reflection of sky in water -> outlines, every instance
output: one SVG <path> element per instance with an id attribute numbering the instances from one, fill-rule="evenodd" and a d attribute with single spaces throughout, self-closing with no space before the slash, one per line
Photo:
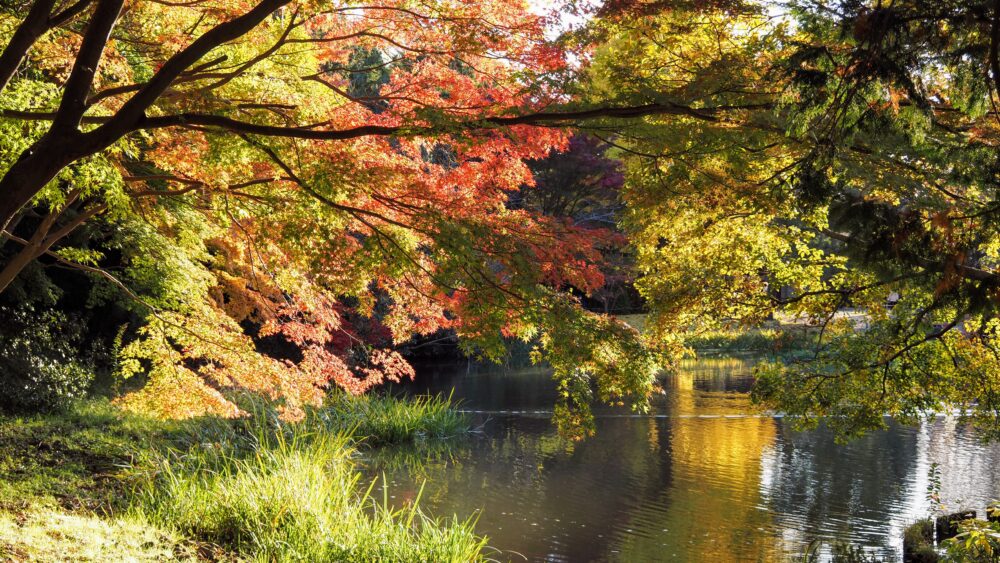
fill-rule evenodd
<path id="1" fill-rule="evenodd" d="M 482 427 L 481 433 L 459 442 L 450 455 L 437 455 L 429 462 L 380 460 L 376 465 L 390 477 L 390 492 L 398 502 L 413 498 L 425 479 L 424 505 L 434 513 L 470 516 L 481 510 L 477 530 L 491 537 L 490 545 L 540 561 L 612 560 L 769 561 L 796 554 L 812 539 L 845 538 L 897 558 L 902 526 L 926 513 L 927 472 L 932 461 L 941 465 L 942 495 L 950 508 L 982 508 L 989 499 L 1000 496 L 1000 447 L 981 445 L 969 431 L 942 417 L 915 429 L 895 425 L 845 446 L 836 445 L 829 430 L 795 433 L 786 422 L 754 411 L 748 400 L 750 362 L 739 360 L 705 360 L 686 364 L 682 373 L 664 381 L 665 393 L 655 399 L 649 416 L 635 416 L 623 409 L 600 409 L 597 435 L 567 451 L 548 419 L 556 390 L 543 370 L 480 371 L 466 366 L 425 367 L 410 392 L 453 393 Z M 509 552 L 497 558 L 520 558 Z"/>

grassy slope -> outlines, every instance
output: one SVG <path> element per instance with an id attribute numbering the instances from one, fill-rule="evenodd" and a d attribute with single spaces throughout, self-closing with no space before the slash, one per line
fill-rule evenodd
<path id="1" fill-rule="evenodd" d="M 468 522 L 441 523 L 414 509 L 396 513 L 367 497 L 354 469 L 354 448 L 418 442 L 427 437 L 442 437 L 464 432 L 468 423 L 444 401 L 430 400 L 403 403 L 391 399 L 338 397 L 297 425 L 281 424 L 271 410 L 257 406 L 252 417 L 235 422 L 212 419 L 184 422 L 165 422 L 127 415 L 104 403 L 84 403 L 61 415 L 0 418 L 0 560 L 134 561 L 329 558 L 344 560 L 374 560 L 389 557 L 399 560 L 458 560 L 478 557 L 484 546 Z"/>
<path id="2" fill-rule="evenodd" d="M 131 469 L 138 456 L 148 456 L 155 448 L 165 446 L 181 435 L 181 425 L 127 416 L 102 403 L 87 403 L 76 406 L 71 412 L 59 415 L 0 418 L 0 559 L 45 561 L 60 560 L 102 561 L 113 558 L 138 560 L 191 559 L 196 546 L 167 531 L 154 529 L 114 516 L 125 509 L 132 483 Z"/>

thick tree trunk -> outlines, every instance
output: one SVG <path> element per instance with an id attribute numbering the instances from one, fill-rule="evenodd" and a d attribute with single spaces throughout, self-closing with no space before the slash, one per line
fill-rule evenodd
<path id="1" fill-rule="evenodd" d="M 86 100 L 92 86 L 94 77 L 107 42 L 120 14 L 124 0 L 99 0 L 84 36 L 72 70 L 65 86 L 59 108 L 48 133 L 26 150 L 0 180 L 0 231 L 6 231 L 13 217 L 50 181 L 65 167 L 77 159 L 109 146 L 116 138 L 98 147 L 84 141 L 84 136 L 78 129 L 80 121 L 86 110 Z M 31 11 L 42 10 L 45 0 L 39 0 Z M 48 26 L 50 5 L 45 11 L 44 25 Z"/>
<path id="2" fill-rule="evenodd" d="M 64 168 L 82 155 L 71 147 L 78 143 L 78 134 L 63 135 L 58 141 L 49 140 L 49 137 L 44 137 L 27 149 L 0 180 L 0 231 L 7 231 L 12 220 L 22 208 L 30 202 L 34 196 Z"/>
<path id="3" fill-rule="evenodd" d="M 170 58 L 144 87 L 125 103 L 113 118 L 97 129 L 84 134 L 79 132 L 78 125 L 84 113 L 94 74 L 109 36 L 118 18 L 124 0 L 99 0 L 89 24 L 51 129 L 48 134 L 26 150 L 0 181 L 0 232 L 5 231 L 13 218 L 34 196 L 66 166 L 79 158 L 99 152 L 134 130 L 145 117 L 145 111 L 183 71 L 217 46 L 241 37 L 290 0 L 263 0 L 244 15 L 222 23 L 206 32 L 187 47 Z"/>
<path id="4" fill-rule="evenodd" d="M 4 291 L 23 269 L 49 247 L 51 243 L 43 251 L 42 247 L 49 232 L 61 213 L 61 210 L 57 211 L 53 210 L 41 220 L 30 240 L 24 242 L 20 251 L 8 260 L 0 272 L 0 294 Z"/>

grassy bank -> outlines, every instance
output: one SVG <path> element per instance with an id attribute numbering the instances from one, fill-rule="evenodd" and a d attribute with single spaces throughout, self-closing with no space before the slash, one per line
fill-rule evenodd
<path id="1" fill-rule="evenodd" d="M 262 405 L 250 405 L 251 416 L 235 421 L 208 419 L 183 422 L 167 422 L 126 415 L 103 403 L 79 403 L 69 413 L 22 418 L 0 417 L 0 560 L 230 560 L 463 561 L 481 558 L 485 541 L 474 533 L 473 522 L 430 518 L 414 504 L 400 511 L 369 495 L 370 483 L 362 482 L 356 468 L 358 450 L 419 444 L 426 440 L 466 432 L 467 421 L 453 410 L 447 400 L 428 399 L 405 402 L 391 399 L 336 396 L 323 408 L 310 412 L 303 422 L 292 425 L 281 422 L 274 411 Z"/>
<path id="2" fill-rule="evenodd" d="M 747 328 L 743 327 L 728 329 L 714 329 L 710 330 L 693 328 L 681 335 L 684 345 L 700 355 L 720 355 L 736 353 L 773 354 L 792 354 L 809 348 L 816 336 L 817 329 L 801 323 L 770 321 L 767 326 Z M 646 314 L 620 315 L 618 318 L 640 331 L 645 330 Z"/>
<path id="3" fill-rule="evenodd" d="M 701 355 L 744 353 L 775 355 L 793 354 L 808 349 L 815 339 L 814 331 L 798 326 L 774 328 L 756 328 L 729 330 L 695 331 L 684 335 L 684 344 Z"/>

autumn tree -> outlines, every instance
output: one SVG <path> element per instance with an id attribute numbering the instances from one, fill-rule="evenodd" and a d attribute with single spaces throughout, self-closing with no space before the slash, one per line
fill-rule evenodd
<path id="1" fill-rule="evenodd" d="M 568 75 L 564 46 L 547 40 L 548 20 L 519 1 L 319 4 L 272 0 L 256 3 L 83 0 L 73 3 L 41 0 L 5 6 L 0 23 L 9 39 L 0 57 L 0 223 L 5 241 L 0 291 L 8 291 L 30 265 L 64 266 L 87 274 L 94 282 L 90 300 L 124 302 L 145 321 L 131 331 L 119 354 L 119 375 L 146 383 L 122 402 L 169 416 L 237 412 L 224 391 L 244 387 L 282 401 L 291 417 L 334 384 L 356 392 L 412 372 L 390 348 L 411 336 L 453 326 L 470 352 L 497 359 L 507 338 L 539 339 L 539 359 L 552 362 L 565 393 L 567 418 L 586 416 L 587 397 L 642 402 L 657 364 L 633 330 L 583 311 L 561 288 L 592 292 L 602 284 L 598 235 L 536 212 L 507 208 L 507 195 L 532 184 L 526 162 L 567 146 L 563 125 L 598 116 L 685 112 L 672 106 L 557 108 L 569 99 L 559 87 Z M 567 327 L 577 327 L 593 346 L 569 347 Z"/>
<path id="2" fill-rule="evenodd" d="M 633 285 L 634 260 L 620 227 L 624 206 L 620 196 L 624 178 L 621 161 L 608 155 L 610 146 L 593 135 L 578 133 L 570 137 L 565 151 L 555 152 L 541 159 L 528 162 L 535 182 L 533 186 L 511 194 L 510 206 L 538 211 L 544 215 L 565 219 L 607 240 L 607 244 L 601 249 L 601 267 L 605 282 L 596 292 L 583 301 L 585 306 L 606 312 L 633 312 L 640 309 Z M 606 236 L 612 232 L 617 236 Z"/>
<path id="3" fill-rule="evenodd" d="M 940 409 L 959 409 L 996 435 L 1000 378 L 997 306 L 997 153 L 1000 10 L 991 2 L 794 2 L 778 5 L 745 3 L 656 12 L 641 18 L 604 22 L 607 40 L 592 70 L 592 97 L 624 104 L 671 104 L 692 108 L 687 116 L 647 116 L 641 125 L 621 126 L 608 139 L 629 164 L 624 198 L 629 206 L 628 227 L 639 256 L 640 289 L 651 308 L 650 328 L 659 342 L 676 344 L 676 334 L 691 327 L 734 322 L 753 326 L 772 314 L 816 325 L 813 347 L 802 358 L 761 368 L 755 394 L 762 403 L 813 422 L 823 415 L 846 436 L 884 426 L 886 413 L 907 421 Z M 699 108 L 742 107 L 722 116 Z M 885 304 L 891 293 L 902 297 L 892 309 Z M 775 289 L 793 287 L 791 297 Z"/>
<path id="4" fill-rule="evenodd" d="M 0 56 L 0 218 L 4 237 L 0 292 L 11 303 L 43 287 L 39 266 L 71 268 L 92 280 L 89 302 L 120 302 L 142 320 L 126 332 L 118 360 L 120 376 L 144 383 L 121 402 L 168 416 L 237 412 L 225 391 L 246 388 L 282 401 L 290 417 L 334 384 L 354 392 L 413 373 L 392 348 L 414 335 L 454 328 L 468 352 L 498 359 L 511 337 L 537 342 L 536 360 L 551 363 L 562 391 L 558 417 L 575 429 L 590 427 L 589 399 L 641 404 L 660 362 L 651 349 L 681 352 L 678 335 L 693 325 L 739 322 L 750 326 L 774 314 L 816 324 L 815 346 L 806 360 L 763 368 L 755 395 L 766 404 L 810 419 L 827 414 L 847 434 L 881 426 L 885 412 L 907 419 L 941 406 L 962 408 L 994 430 L 1000 386 L 997 339 L 996 149 L 1000 12 L 989 2 L 793 2 L 781 5 L 733 1 L 566 3 L 553 9 L 583 17 L 584 24 L 552 41 L 553 21 L 516 0 L 314 4 L 277 0 L 248 5 L 211 1 L 38 0 L 3 7 L 0 23 L 9 39 Z M 585 210 L 562 203 L 568 191 L 534 192 L 530 166 L 572 146 L 566 128 L 585 129 L 625 163 L 624 222 L 641 275 L 637 285 L 650 309 L 648 341 L 609 317 L 586 313 L 574 295 L 593 294 L 606 280 L 599 263 L 615 235 L 559 216 Z M 884 304 L 890 292 L 902 297 L 891 311 Z M 853 321 L 838 313 L 849 306 L 859 313 Z"/>

